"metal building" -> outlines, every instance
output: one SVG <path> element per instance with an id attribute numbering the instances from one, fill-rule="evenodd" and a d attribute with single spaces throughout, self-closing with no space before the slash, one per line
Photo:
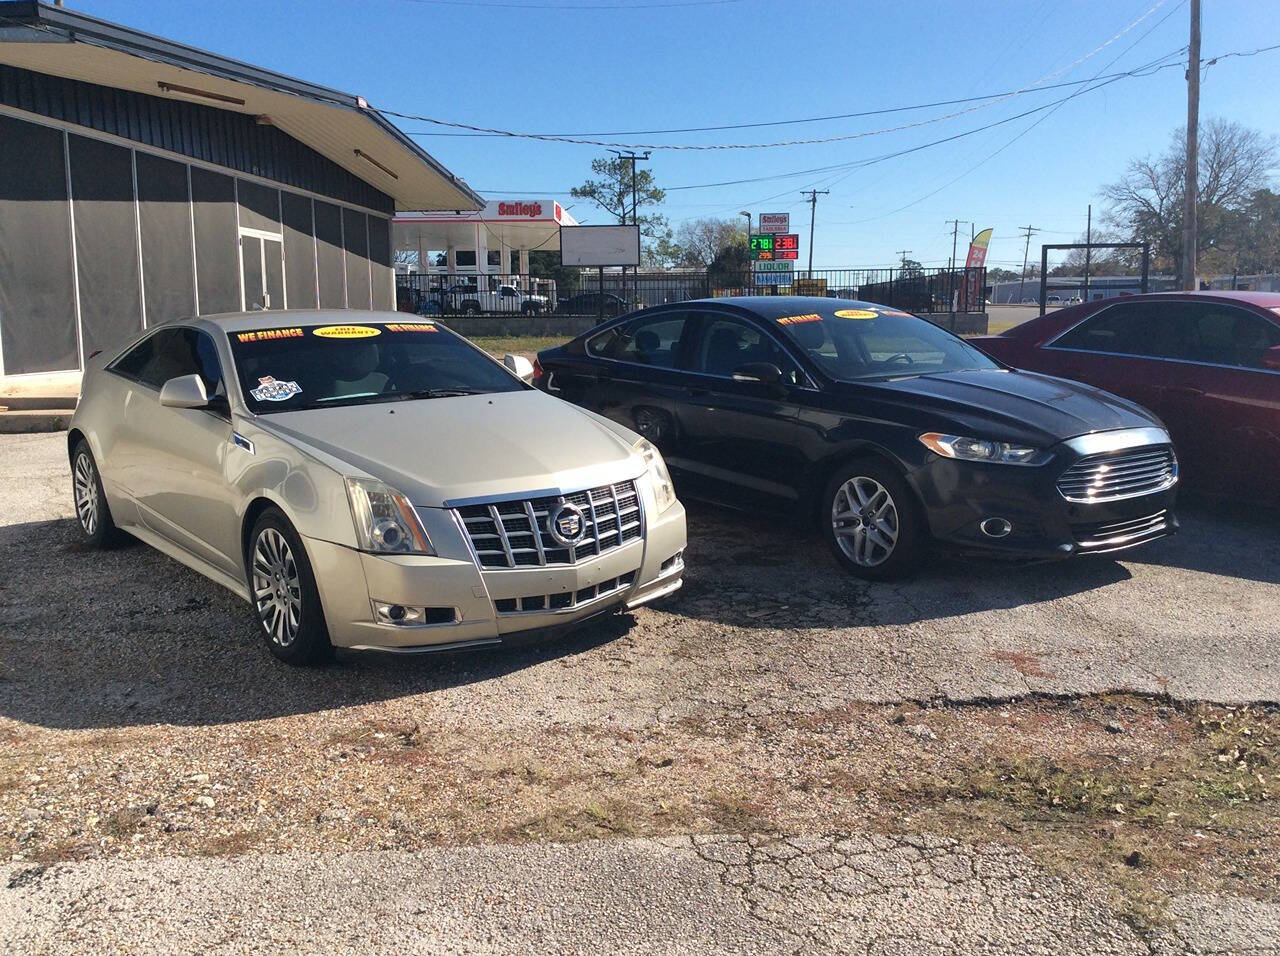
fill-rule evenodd
<path id="1" fill-rule="evenodd" d="M 390 218 L 401 210 L 479 210 L 484 201 L 360 98 L 281 75 L 44 3 L 0 1 L 0 376 L 77 370 L 94 350 L 109 348 L 137 330 L 175 317 L 249 309 L 312 308 L 391 309 L 395 304 Z"/>

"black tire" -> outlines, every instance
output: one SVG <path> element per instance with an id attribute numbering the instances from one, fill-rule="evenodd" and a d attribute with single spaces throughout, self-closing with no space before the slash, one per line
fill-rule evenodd
<path id="1" fill-rule="evenodd" d="M 921 563 L 928 544 L 926 527 L 920 505 L 903 477 L 891 465 L 877 458 L 864 458 L 845 462 L 833 470 L 823 490 L 819 506 L 820 530 L 843 568 L 851 574 L 869 580 L 892 580 L 912 574 Z M 882 492 L 888 496 L 887 511 L 881 496 Z M 837 513 L 849 514 L 848 518 L 837 520 Z M 837 524 L 847 531 L 843 534 L 837 534 Z"/>
<path id="2" fill-rule="evenodd" d="M 481 314 L 481 307 L 476 301 L 466 301 L 462 303 L 461 310 L 463 314 L 470 315 Z"/>
<path id="3" fill-rule="evenodd" d="M 521 313 L 524 315 L 533 315 L 539 312 L 541 308 L 535 303 L 527 302 L 521 305 Z"/>
<path id="4" fill-rule="evenodd" d="M 246 576 L 254 614 L 259 631 L 272 655 L 287 663 L 300 666 L 321 664 L 331 659 L 333 652 L 313 571 L 301 539 L 283 513 L 275 508 L 268 508 L 257 518 L 249 538 L 246 559 Z"/>
<path id="5" fill-rule="evenodd" d="M 673 438 L 675 431 L 675 424 L 665 411 L 645 406 L 639 406 L 633 410 L 633 421 L 635 429 L 640 435 L 659 447 L 665 442 L 669 442 Z"/>
<path id="6" fill-rule="evenodd" d="M 119 545 L 126 536 L 115 526 L 103 489 L 100 474 L 93 455 L 86 441 L 79 439 L 71 454 L 71 468 L 73 484 L 73 502 L 77 515 L 77 524 L 86 542 L 93 548 L 106 549 Z"/>

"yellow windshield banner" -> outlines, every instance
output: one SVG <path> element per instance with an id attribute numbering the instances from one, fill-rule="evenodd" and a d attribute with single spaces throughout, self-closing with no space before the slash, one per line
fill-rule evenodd
<path id="1" fill-rule="evenodd" d="M 421 332 L 432 333 L 437 332 L 437 327 L 433 324 L 427 324 L 419 323 L 409 324 L 398 323 L 394 324 L 387 324 L 383 327 L 389 332 Z"/>
<path id="2" fill-rule="evenodd" d="M 245 343 L 303 337 L 304 333 L 302 328 L 294 327 L 292 328 L 282 328 L 258 330 L 246 332 L 236 333 L 235 337 L 238 342 Z"/>
<path id="3" fill-rule="evenodd" d="M 864 309 L 843 309 L 834 311 L 835 316 L 839 318 L 865 320 L 877 318 L 881 313 L 875 311 Z"/>
<path id="4" fill-rule="evenodd" d="M 808 323 L 821 322 L 822 318 L 819 314 L 813 313 L 808 314 L 788 316 L 781 317 L 776 320 L 778 324 L 784 326 Z"/>
<path id="5" fill-rule="evenodd" d="M 316 328 L 312 330 L 312 334 L 319 337 L 341 339 L 355 339 L 371 337 L 381 334 L 381 330 L 371 326 L 351 325 L 337 325 Z"/>

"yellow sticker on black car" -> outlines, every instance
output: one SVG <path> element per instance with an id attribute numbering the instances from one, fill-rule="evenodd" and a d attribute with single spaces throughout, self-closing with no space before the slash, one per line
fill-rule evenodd
<path id="1" fill-rule="evenodd" d="M 875 311 L 864 309 L 842 309 L 834 312 L 835 316 L 840 318 L 864 320 L 877 318 L 881 314 Z"/>
<path id="2" fill-rule="evenodd" d="M 387 324 L 383 327 L 389 332 L 418 332 L 433 333 L 438 331 L 437 327 L 433 324 L 417 323 L 397 323 L 393 324 Z"/>
<path id="3" fill-rule="evenodd" d="M 312 334 L 319 337 L 342 339 L 354 339 L 365 338 L 379 335 L 381 330 L 371 326 L 353 325 L 336 325 L 316 328 L 312 330 Z"/>
<path id="4" fill-rule="evenodd" d="M 781 317 L 776 320 L 779 325 L 785 326 L 809 323 L 819 322 L 823 321 L 821 315 L 814 313 Z"/>

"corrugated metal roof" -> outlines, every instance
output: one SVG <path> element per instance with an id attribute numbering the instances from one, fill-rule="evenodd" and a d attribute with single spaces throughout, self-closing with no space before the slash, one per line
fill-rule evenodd
<path id="1" fill-rule="evenodd" d="M 30 0 L 0 0 L 0 63 L 164 98 L 183 100 L 260 117 L 394 199 L 398 211 L 471 210 L 484 206 L 482 198 L 357 96 L 322 87 L 84 15 Z"/>

